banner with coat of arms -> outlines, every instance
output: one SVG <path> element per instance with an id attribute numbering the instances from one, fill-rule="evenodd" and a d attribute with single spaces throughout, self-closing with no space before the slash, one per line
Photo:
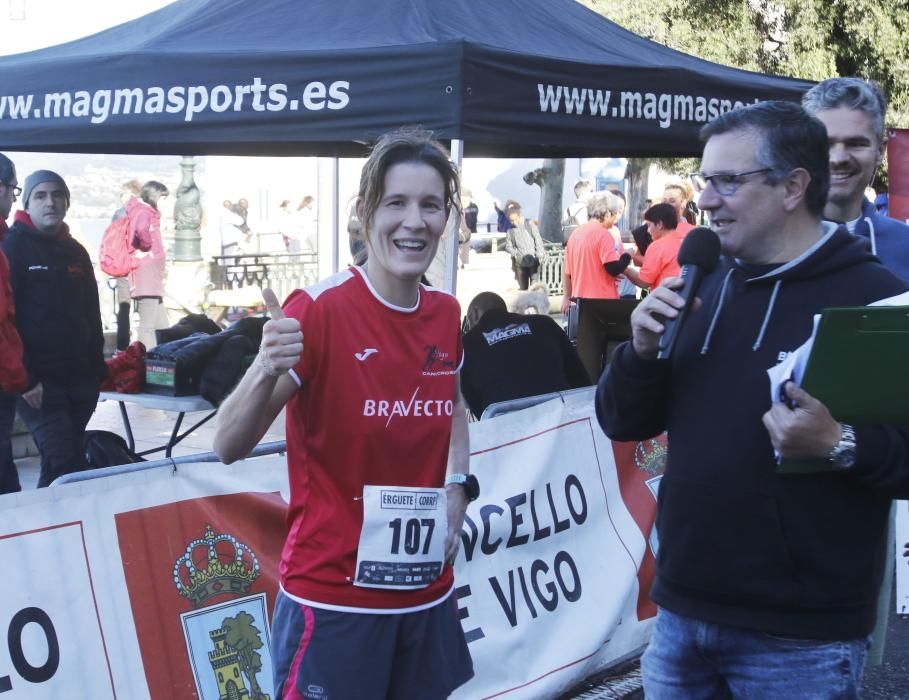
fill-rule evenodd
<path id="1" fill-rule="evenodd" d="M 0 560 L 7 562 L 0 585 L 0 692 L 5 700 L 71 697 L 141 699 L 274 700 L 270 652 L 270 618 L 276 594 L 288 488 L 285 458 L 274 456 L 229 466 L 201 463 L 94 480 L 0 497 Z M 593 415 L 592 392 L 471 425 L 471 468 L 481 481 L 481 497 L 468 508 L 456 572 L 458 607 L 476 671 L 475 679 L 457 691 L 456 697 L 554 697 L 597 670 L 640 649 L 646 643 L 655 609 L 647 597 L 657 542 L 652 530 L 658 485 L 666 450 L 664 439 L 614 445 L 601 432 Z"/>

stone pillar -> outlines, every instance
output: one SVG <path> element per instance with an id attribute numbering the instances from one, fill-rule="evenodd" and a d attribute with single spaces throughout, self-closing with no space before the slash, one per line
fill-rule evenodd
<path id="1" fill-rule="evenodd" d="M 186 156 L 181 160 L 182 178 L 176 192 L 174 208 L 175 233 L 174 242 L 174 259 L 178 262 L 196 262 L 202 260 L 201 251 L 201 234 L 200 229 L 202 217 L 202 208 L 200 200 L 200 192 L 194 181 L 193 174 L 195 167 L 195 162 L 192 156 Z"/>

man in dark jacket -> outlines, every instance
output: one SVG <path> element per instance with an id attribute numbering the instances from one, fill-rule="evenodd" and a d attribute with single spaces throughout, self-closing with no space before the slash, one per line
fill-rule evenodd
<path id="1" fill-rule="evenodd" d="M 16 411 L 16 395 L 27 387 L 27 376 L 22 359 L 22 343 L 15 324 L 15 314 L 13 298 L 9 283 L 9 270 L 7 258 L 0 249 L 0 494 L 18 492 L 21 488 L 11 449 L 11 433 Z M 6 220 L 17 197 L 20 192 L 15 167 L 11 160 L 0 153 L 0 244 L 7 233 Z"/>
<path id="2" fill-rule="evenodd" d="M 843 227 L 821 221 L 830 180 L 824 125 L 791 103 L 767 102 L 728 112 L 705 126 L 699 206 L 709 213 L 724 255 L 699 288 L 700 307 L 682 328 L 669 361 L 655 359 L 665 319 L 675 317 L 683 304 L 680 277 L 667 279 L 638 306 L 632 316 L 633 340 L 620 347 L 597 389 L 597 415 L 608 436 L 617 440 L 640 440 L 669 431 L 668 465 L 659 489 L 657 573 L 651 596 L 660 606 L 653 637 L 642 663 L 647 698 L 719 697 L 857 697 L 883 571 L 890 499 L 909 494 L 909 425 L 842 425 L 820 402 L 790 381 L 784 390 L 791 405 L 771 400 L 767 371 L 808 338 L 814 315 L 826 307 L 859 306 L 904 292 L 908 288 Z M 825 470 L 814 474 L 778 474 L 774 450 L 787 458 L 816 460 Z"/>
<path id="3" fill-rule="evenodd" d="M 883 159 L 886 145 L 884 130 L 886 99 L 876 83 L 853 77 L 826 79 L 804 94 L 802 102 L 806 110 L 824 123 L 828 133 L 831 185 L 824 214 L 827 220 L 845 223 L 850 232 L 866 241 L 872 251 L 887 267 L 904 280 L 909 282 L 909 226 L 890 218 L 878 211 L 874 204 L 865 197 L 866 188 L 870 186 Z"/>
<path id="4" fill-rule="evenodd" d="M 24 345 L 24 357 L 30 385 L 17 401 L 17 409 L 33 435 L 42 457 L 38 487 L 46 486 L 63 474 L 84 469 L 85 463 L 82 442 L 85 428 L 97 402 L 99 382 L 107 375 L 103 356 L 103 337 L 97 287 L 91 262 L 85 249 L 71 237 L 64 219 L 69 206 L 69 190 L 61 177 L 52 171 L 40 170 L 26 177 L 23 193 L 24 211 L 18 211 L 2 246 L 10 264 L 10 280 L 16 307 L 16 323 Z"/>
<path id="5" fill-rule="evenodd" d="M 588 386 L 592 383 L 567 335 L 549 315 L 509 313 L 503 298 L 491 292 L 482 292 L 471 301 L 465 318 L 464 363 L 461 374 L 461 387 L 466 403 L 475 417 L 479 418 L 487 407 L 492 403 Z"/>

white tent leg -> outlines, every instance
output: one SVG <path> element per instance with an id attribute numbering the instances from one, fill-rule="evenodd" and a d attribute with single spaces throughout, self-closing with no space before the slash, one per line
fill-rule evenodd
<path id="1" fill-rule="evenodd" d="M 340 260 L 339 250 L 340 244 L 340 220 L 341 216 L 339 198 L 339 159 L 336 155 L 332 160 L 331 173 L 331 177 L 332 223 L 332 272 L 339 272 Z"/>
<path id="2" fill-rule="evenodd" d="M 445 264 L 443 288 L 454 296 L 456 292 L 458 263 L 459 259 L 458 234 L 460 223 L 459 218 L 455 217 L 455 222 L 449 221 L 447 228 L 448 235 L 445 244 Z M 460 174 L 462 170 L 463 158 L 463 141 L 458 139 L 451 139 L 451 156 Z"/>
<path id="3" fill-rule="evenodd" d="M 338 271 L 340 257 L 339 248 L 342 243 L 340 239 L 340 222 L 342 215 L 339 209 L 339 162 L 337 158 L 318 157 L 317 161 L 318 245 L 318 278 L 323 279 Z M 345 242 L 346 246 L 346 217 L 345 220 Z"/>

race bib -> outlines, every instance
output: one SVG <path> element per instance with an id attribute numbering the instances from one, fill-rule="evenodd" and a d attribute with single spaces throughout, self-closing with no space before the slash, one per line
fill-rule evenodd
<path id="1" fill-rule="evenodd" d="M 444 563 L 444 547 L 447 531 L 447 500 L 444 488 L 419 488 L 365 485 L 363 492 L 364 519 L 359 541 L 354 586 L 403 590 L 425 588 L 440 576 Z"/>

